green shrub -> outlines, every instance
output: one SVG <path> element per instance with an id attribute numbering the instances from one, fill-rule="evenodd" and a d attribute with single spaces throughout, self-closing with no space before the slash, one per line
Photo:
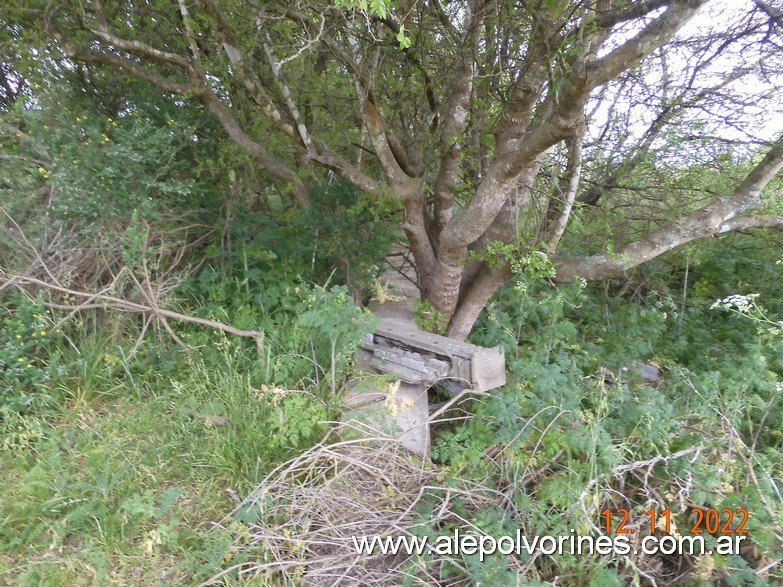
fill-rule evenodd
<path id="1" fill-rule="evenodd" d="M 0 318 L 0 407 L 20 413 L 25 413 L 46 407 L 50 402 L 49 390 L 58 377 L 59 356 L 58 345 L 62 338 L 61 333 L 52 331 L 53 323 L 48 310 L 40 300 L 32 300 L 19 293 L 5 294 L 7 308 Z"/>

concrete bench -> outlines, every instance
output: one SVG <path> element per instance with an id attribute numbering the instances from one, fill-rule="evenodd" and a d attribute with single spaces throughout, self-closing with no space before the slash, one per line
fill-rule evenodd
<path id="1" fill-rule="evenodd" d="M 485 348 L 423 331 L 407 320 L 396 318 L 382 318 L 373 334 L 367 336 L 357 355 L 357 371 L 360 375 L 350 383 L 344 418 L 363 421 L 387 434 L 397 437 L 408 449 L 423 455 L 428 454 L 430 446 L 430 409 L 428 391 L 435 383 L 448 382 L 453 394 L 468 389 L 478 392 L 485 392 L 504 385 L 506 381 L 504 353 L 499 347 Z M 377 385 L 378 375 L 387 375 L 386 385 Z M 376 375 L 375 379 L 367 379 L 367 375 Z"/>

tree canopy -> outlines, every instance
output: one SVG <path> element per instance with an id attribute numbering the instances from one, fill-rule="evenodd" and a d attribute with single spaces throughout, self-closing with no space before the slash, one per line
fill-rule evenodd
<path id="1" fill-rule="evenodd" d="M 420 288 L 450 336 L 465 338 L 492 294 L 520 270 L 545 275 L 560 282 L 610 279 L 694 239 L 740 230 L 783 227 L 778 200 L 764 197 L 764 190 L 783 166 L 783 141 L 773 134 L 780 115 L 779 88 L 783 71 L 780 9 L 761 0 L 734 3 L 694 0 L 485 2 L 315 1 L 193 0 L 109 3 L 72 0 L 53 2 L 11 0 L 8 36 L 33 40 L 54 76 L 83 67 L 115 72 L 120 85 L 143 79 L 183 109 L 199 104 L 209 110 L 227 134 L 297 206 L 309 207 L 314 183 L 325 175 L 338 175 L 376 203 L 400 208 L 404 231 L 416 261 Z M 693 162 L 711 165 L 724 176 L 720 191 L 687 174 Z M 11 84 L 7 63 L 0 69 L 4 103 L 14 98 L 21 82 Z M 124 97 L 113 87 L 117 117 L 134 110 L 133 96 Z"/>

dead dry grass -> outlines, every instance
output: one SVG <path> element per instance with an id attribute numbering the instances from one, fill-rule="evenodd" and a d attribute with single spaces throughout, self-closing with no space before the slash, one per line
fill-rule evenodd
<path id="1" fill-rule="evenodd" d="M 420 535 L 446 527 L 460 527 L 464 532 L 481 533 L 470 521 L 470 513 L 504 505 L 506 498 L 502 493 L 467 481 L 450 479 L 448 487 L 443 482 L 445 476 L 440 468 L 405 450 L 396 439 L 383 436 L 373 430 L 355 425 L 354 430 L 362 433 L 362 439 L 338 440 L 336 432 L 320 444 L 272 471 L 236 511 L 254 512 L 256 519 L 233 546 L 238 559 L 249 555 L 249 559 L 231 566 L 204 584 L 215 584 L 229 574 L 261 577 L 274 584 L 299 584 L 313 586 L 360 585 L 365 586 L 400 585 L 406 577 L 419 579 L 412 584 L 465 585 L 470 583 L 462 562 L 448 556 L 426 555 L 357 554 L 352 538 Z M 452 566 L 451 580 L 443 571 Z"/>

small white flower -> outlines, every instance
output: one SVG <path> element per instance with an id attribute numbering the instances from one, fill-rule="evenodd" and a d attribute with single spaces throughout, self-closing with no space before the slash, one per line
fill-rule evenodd
<path id="1" fill-rule="evenodd" d="M 732 309 L 742 313 L 746 313 L 752 309 L 755 303 L 754 301 L 759 295 L 758 293 L 748 294 L 749 295 L 734 294 L 718 300 L 712 304 L 711 309 L 719 308 Z"/>

